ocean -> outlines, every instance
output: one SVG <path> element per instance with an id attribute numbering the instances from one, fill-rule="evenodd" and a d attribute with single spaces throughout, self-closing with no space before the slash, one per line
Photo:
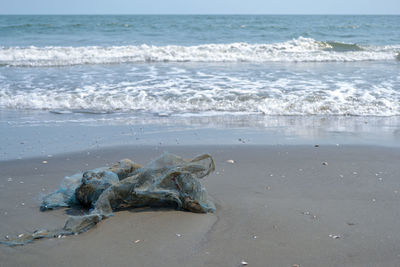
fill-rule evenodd
<path id="1" fill-rule="evenodd" d="M 266 129 L 297 128 L 295 136 L 314 136 L 319 133 L 304 133 L 317 123 L 319 132 L 321 128 L 354 133 L 374 131 L 378 135 L 384 133 L 396 142 L 400 140 L 399 126 L 400 114 L 400 16 L 234 15 L 96 15 L 56 16 L 2 15 L 0 19 L 0 118 L 3 131 L 25 126 L 78 124 L 85 125 L 157 125 L 165 127 L 201 128 L 248 129 Z"/>

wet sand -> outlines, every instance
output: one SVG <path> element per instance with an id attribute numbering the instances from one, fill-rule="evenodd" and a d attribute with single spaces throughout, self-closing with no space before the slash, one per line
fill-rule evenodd
<path id="1" fill-rule="evenodd" d="M 400 210 L 400 148 L 368 146 L 255 146 L 243 144 L 232 146 L 173 146 L 169 147 L 143 146 L 130 146 L 84 151 L 78 153 L 0 162 L 0 235 L 15 235 L 41 228 L 54 228 L 62 226 L 67 216 L 77 211 L 69 209 L 45 212 L 39 212 L 40 196 L 56 189 L 64 176 L 80 171 L 110 164 L 127 157 L 143 165 L 167 150 L 187 158 L 206 152 L 213 156 L 217 167 L 216 171 L 202 181 L 217 206 L 216 214 L 198 214 L 168 209 L 140 209 L 115 212 L 115 216 L 101 222 L 93 229 L 81 235 L 57 239 L 40 240 L 26 246 L 8 247 L 0 244 L 0 266 L 241 266 L 243 260 L 250 266 L 352 266 L 400 266 Z"/>

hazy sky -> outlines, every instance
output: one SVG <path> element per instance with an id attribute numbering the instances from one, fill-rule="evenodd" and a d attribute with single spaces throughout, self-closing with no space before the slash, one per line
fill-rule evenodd
<path id="1" fill-rule="evenodd" d="M 0 0 L 0 14 L 400 14 L 400 0 L 139 0 L 28 0 Z"/>

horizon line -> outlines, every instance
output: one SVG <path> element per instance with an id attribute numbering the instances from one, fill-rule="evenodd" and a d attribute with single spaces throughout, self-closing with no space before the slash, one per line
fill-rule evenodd
<path id="1" fill-rule="evenodd" d="M 400 14 L 382 13 L 10 13 L 8 14 L 4 13 L 0 13 L 0 15 L 29 15 L 33 16 L 34 15 L 64 15 L 68 16 L 75 15 L 100 15 L 104 16 L 108 15 L 112 15 L 116 16 L 121 15 L 135 15 L 152 16 L 156 15 L 163 16 L 173 15 L 174 16 L 207 16 L 211 15 L 220 16 L 228 15 L 235 16 L 244 16 L 248 15 L 263 16 L 270 16 L 279 15 L 283 16 L 287 15 L 296 16 L 300 16 L 304 15 L 309 16 L 322 16 L 320 15 L 327 16 L 325 15 L 332 16 L 377 16 L 381 15 L 386 16 L 399 16 Z"/>

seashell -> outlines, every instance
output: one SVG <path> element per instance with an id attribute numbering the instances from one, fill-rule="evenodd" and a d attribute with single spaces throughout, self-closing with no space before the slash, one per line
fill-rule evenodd
<path id="1" fill-rule="evenodd" d="M 247 266 L 248 264 L 249 263 L 245 261 L 241 261 L 241 265 L 243 266 Z"/>
<path id="2" fill-rule="evenodd" d="M 228 163 L 234 164 L 235 162 L 235 161 L 231 159 L 226 161 Z"/>

